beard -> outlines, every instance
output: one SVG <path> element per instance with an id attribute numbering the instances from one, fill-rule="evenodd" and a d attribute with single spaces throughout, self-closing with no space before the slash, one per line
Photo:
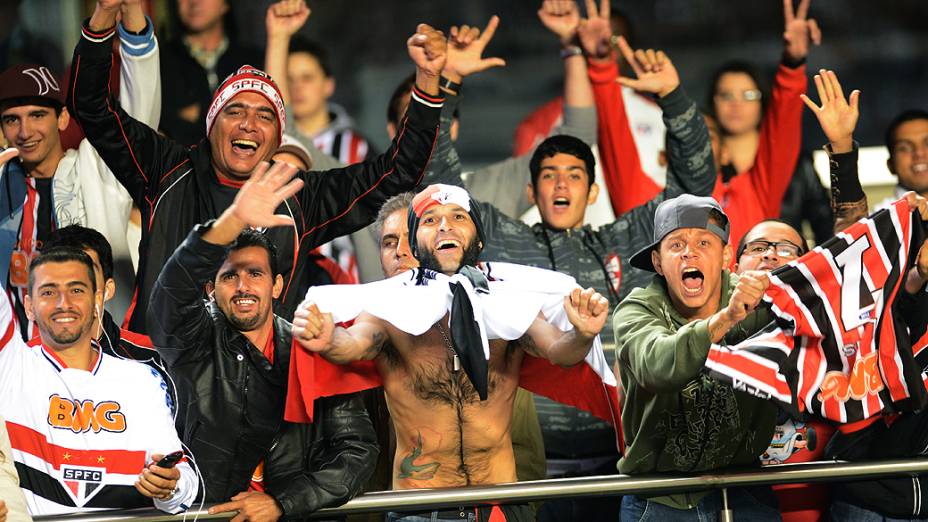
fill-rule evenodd
<path id="1" fill-rule="evenodd" d="M 256 312 L 255 314 L 244 316 L 239 316 L 231 314 L 227 315 L 227 318 L 234 329 L 241 332 L 251 331 L 264 323 L 261 312 Z"/>
<path id="2" fill-rule="evenodd" d="M 453 272 L 456 272 L 463 266 L 469 265 L 474 266 L 478 261 L 482 248 L 478 241 L 475 237 L 464 249 L 460 263 L 454 268 Z M 421 252 L 419 256 L 420 266 L 438 272 L 444 272 L 439 261 L 435 255 L 433 250 L 428 250 L 419 245 Z"/>
<path id="3" fill-rule="evenodd" d="M 70 346 L 76 342 L 92 328 L 93 320 L 88 320 L 83 324 L 74 330 L 65 330 L 56 332 L 50 322 L 46 324 L 44 329 L 49 338 L 54 342 L 56 346 L 63 347 Z"/>

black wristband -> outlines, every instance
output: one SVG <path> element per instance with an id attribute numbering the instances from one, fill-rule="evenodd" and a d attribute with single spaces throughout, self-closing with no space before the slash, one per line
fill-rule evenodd
<path id="1" fill-rule="evenodd" d="M 460 90 L 463 84 L 454 82 L 444 76 L 440 76 L 439 88 L 457 94 Z"/>

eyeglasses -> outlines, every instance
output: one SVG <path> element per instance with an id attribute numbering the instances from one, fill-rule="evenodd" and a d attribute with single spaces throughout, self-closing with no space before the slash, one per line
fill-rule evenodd
<path id="1" fill-rule="evenodd" d="M 775 242 L 763 240 L 755 240 L 747 243 L 743 249 L 742 254 L 747 254 L 753 256 L 759 256 L 764 254 L 773 249 L 776 256 L 783 258 L 796 258 L 800 256 L 802 252 L 801 247 L 792 243 L 787 241 L 781 242 Z"/>
<path id="2" fill-rule="evenodd" d="M 744 90 L 740 94 L 740 99 L 748 102 L 759 101 L 762 97 L 762 93 L 759 89 Z M 739 94 L 735 92 L 725 91 L 714 94 L 717 101 L 732 102 L 739 98 Z"/>

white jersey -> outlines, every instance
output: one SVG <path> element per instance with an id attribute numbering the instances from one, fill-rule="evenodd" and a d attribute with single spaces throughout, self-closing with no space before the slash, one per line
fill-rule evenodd
<path id="1" fill-rule="evenodd" d="M 156 371 L 140 363 L 113 357 L 100 352 L 90 371 L 68 368 L 54 352 L 37 341 L 27 344 L 18 336 L 6 292 L 0 293 L 0 416 L 5 418 L 13 456 L 30 513 L 34 516 L 51 515 L 107 508 L 153 507 L 170 512 L 180 512 L 193 503 L 199 489 L 194 470 L 185 461 L 177 465 L 181 475 L 175 494 L 167 501 L 153 500 L 139 494 L 133 485 L 154 454 L 168 454 L 182 448 L 174 427 L 169 396 L 163 381 Z"/>

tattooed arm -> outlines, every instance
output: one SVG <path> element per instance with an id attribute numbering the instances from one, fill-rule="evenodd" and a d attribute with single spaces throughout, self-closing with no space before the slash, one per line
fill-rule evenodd
<path id="1" fill-rule="evenodd" d="M 360 360 L 372 360 L 379 355 L 389 337 L 389 333 L 384 323 L 371 315 L 363 313 L 358 316 L 352 326 L 348 328 L 334 325 L 331 314 L 320 312 L 315 304 L 304 302 L 295 313 L 293 324 L 293 336 L 299 344 L 309 351 L 319 353 L 331 363 L 342 364 Z"/>

